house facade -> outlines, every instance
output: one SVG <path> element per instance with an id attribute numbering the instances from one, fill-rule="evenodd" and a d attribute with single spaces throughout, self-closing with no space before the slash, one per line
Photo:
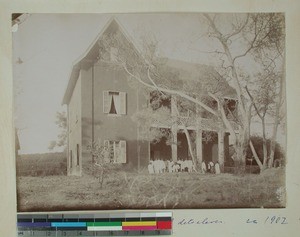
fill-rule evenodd
<path id="1" fill-rule="evenodd" d="M 139 169 L 147 166 L 150 160 L 160 159 L 164 160 L 191 159 L 186 132 L 190 134 L 193 139 L 192 148 L 198 162 L 207 161 L 219 162 L 222 168 L 228 158 L 229 134 L 220 122 L 212 122 L 211 118 L 203 116 L 189 117 L 176 113 L 175 108 L 177 104 L 176 97 L 171 95 L 158 107 L 165 106 L 170 112 L 170 118 L 176 117 L 176 124 L 174 120 L 155 121 L 149 126 L 149 130 L 163 129 L 172 135 L 172 143 L 163 138 L 156 142 L 147 141 L 142 135 L 142 123 L 133 119 L 135 114 L 149 106 L 153 95 L 131 85 L 130 78 L 127 72 L 121 67 L 114 67 L 114 48 L 107 49 L 109 53 L 105 60 L 99 55 L 101 51 L 99 41 L 103 37 L 112 32 L 117 32 L 133 46 L 132 50 L 138 51 L 120 23 L 112 18 L 81 58 L 73 66 L 68 85 L 62 103 L 67 105 L 68 135 L 68 175 L 82 175 L 93 162 L 93 158 L 87 147 L 97 142 L 108 148 L 111 162 Z M 184 62 L 169 60 L 169 68 L 177 73 L 183 72 L 193 78 L 190 72 L 200 68 L 209 80 L 209 75 L 203 71 L 208 70 L 213 71 L 212 67 L 195 65 Z M 229 88 L 228 83 L 224 81 L 225 87 Z M 211 135 L 211 139 L 207 139 L 207 134 Z"/>

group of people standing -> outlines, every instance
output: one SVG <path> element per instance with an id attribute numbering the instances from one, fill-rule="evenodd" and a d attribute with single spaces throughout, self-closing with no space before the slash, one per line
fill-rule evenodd
<path id="1" fill-rule="evenodd" d="M 192 160 L 180 160 L 176 161 L 166 160 L 157 159 L 155 160 L 150 160 L 149 164 L 148 165 L 148 170 L 149 174 L 163 173 L 167 172 L 169 173 L 184 172 L 196 172 L 196 170 Z M 218 162 L 215 163 L 211 161 L 208 162 L 204 161 L 201 164 L 201 173 L 221 174 L 220 166 Z"/>
<path id="2" fill-rule="evenodd" d="M 201 165 L 201 169 L 202 173 L 221 174 L 219 173 L 221 173 L 220 166 L 218 162 L 214 163 L 215 162 L 210 161 L 206 163 L 204 160 Z"/>
<path id="3" fill-rule="evenodd" d="M 175 162 L 170 160 L 166 160 L 166 161 L 159 159 L 155 159 L 157 160 L 150 160 L 148 167 L 148 172 L 151 174 L 158 173 L 162 173 L 169 172 L 167 173 L 186 172 L 196 172 L 196 170 L 192 160 L 179 160 Z"/>

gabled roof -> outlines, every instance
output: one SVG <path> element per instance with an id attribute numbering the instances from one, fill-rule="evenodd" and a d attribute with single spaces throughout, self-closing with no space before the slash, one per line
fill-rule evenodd
<path id="1" fill-rule="evenodd" d="M 119 30 L 124 36 L 132 45 L 133 41 L 129 35 L 124 29 L 118 20 L 114 18 L 111 18 L 106 24 L 98 35 L 88 48 L 73 64 L 73 66 L 69 77 L 69 81 L 64 96 L 62 103 L 63 104 L 68 104 L 71 97 L 77 81 L 79 76 L 80 69 L 87 69 L 91 67 L 99 58 L 99 53 L 100 47 L 98 43 L 97 43 L 101 38 L 107 31 L 113 32 Z M 140 51 L 136 45 L 133 45 L 134 49 L 138 52 L 140 52 Z"/>
<path id="2" fill-rule="evenodd" d="M 115 18 L 111 18 L 106 24 L 96 38 L 84 53 L 74 62 L 69 79 L 68 85 L 66 90 L 64 96 L 62 104 L 68 104 L 72 95 L 74 89 L 79 76 L 80 69 L 88 69 L 99 59 L 99 55 L 100 45 L 97 43 L 106 32 L 113 32 L 119 30 L 133 47 L 134 50 L 142 56 L 141 51 L 134 42 L 129 35 L 124 29 L 120 23 Z M 221 95 L 225 97 L 235 98 L 235 92 L 233 88 L 229 86 L 225 79 L 220 76 L 215 69 L 211 66 L 200 64 L 191 63 L 167 58 L 166 63 L 167 68 L 176 72 L 180 77 L 182 81 L 191 80 L 199 80 L 209 81 L 213 83 L 218 83 L 221 81 L 223 85 Z"/>

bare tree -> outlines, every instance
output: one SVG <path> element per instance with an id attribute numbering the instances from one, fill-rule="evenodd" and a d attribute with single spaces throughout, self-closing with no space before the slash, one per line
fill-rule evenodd
<path id="1" fill-rule="evenodd" d="M 246 86 L 248 82 L 243 76 L 239 74 L 239 60 L 251 56 L 256 60 L 258 55 L 264 59 L 274 52 L 282 52 L 284 47 L 284 18 L 282 14 L 272 13 L 268 14 L 261 13 L 257 14 L 238 14 L 234 15 L 202 14 L 206 20 L 208 27 L 207 33 L 209 37 L 214 39 L 219 45 L 222 50 L 217 49 L 213 52 L 223 55 L 222 60 L 222 69 L 231 80 L 233 86 L 236 92 L 238 102 L 239 122 L 239 130 L 235 142 L 236 158 L 243 167 L 245 163 L 245 155 L 246 148 L 249 142 L 255 158 L 260 167 L 265 166 L 260 161 L 257 156 L 250 138 L 250 128 L 251 110 L 254 102 L 249 91 Z M 255 106 L 259 115 L 264 122 L 266 106 L 262 111 L 258 111 L 257 103 Z M 223 119 L 230 131 L 231 124 L 227 122 L 223 115 Z M 229 21 L 224 28 L 224 18 Z"/>
<path id="2" fill-rule="evenodd" d="M 279 78 L 279 90 L 278 97 L 275 103 L 275 113 L 274 118 L 273 131 L 271 139 L 270 152 L 268 166 L 269 168 L 273 167 L 274 163 L 275 150 L 276 146 L 276 139 L 278 131 L 278 127 L 280 122 L 284 122 L 285 118 L 286 111 L 285 108 L 284 83 L 284 79 L 283 76 Z"/>
<path id="3" fill-rule="evenodd" d="M 269 119 L 273 120 L 274 125 L 272 129 L 273 131 L 273 135 L 270 143 L 274 143 L 276 139 L 276 135 L 279 123 L 281 119 L 279 114 L 280 106 L 277 101 L 281 101 L 282 97 L 282 84 L 283 78 L 281 74 L 278 75 L 274 73 L 268 73 L 265 75 L 259 75 L 256 84 L 255 89 L 250 92 L 247 86 L 246 90 L 251 100 L 253 107 L 255 111 L 255 115 L 257 115 L 261 121 L 262 128 L 263 150 L 263 161 L 260 165 L 260 169 L 263 170 L 268 167 L 272 167 L 273 162 L 274 158 L 274 150 L 272 147 L 270 150 L 270 154 L 268 154 L 267 142 L 266 131 L 266 124 Z M 272 160 L 270 160 L 272 151 L 273 149 Z"/>

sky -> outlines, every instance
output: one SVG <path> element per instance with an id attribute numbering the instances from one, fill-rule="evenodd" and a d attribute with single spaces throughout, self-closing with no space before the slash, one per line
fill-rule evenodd
<path id="1" fill-rule="evenodd" d="M 17 31 L 13 33 L 13 63 L 15 118 L 15 125 L 18 129 L 18 134 L 21 148 L 20 153 L 24 154 L 49 152 L 48 147 L 51 141 L 56 139 L 60 131 L 55 123 L 57 111 L 63 111 L 67 108 L 61 104 L 74 61 L 80 57 L 94 40 L 109 20 L 114 17 L 118 20 L 136 44 L 140 47 L 143 37 L 153 37 L 157 39 L 160 56 L 191 62 L 214 65 L 217 59 L 206 51 L 217 48 L 216 43 L 206 37 L 207 28 L 201 19 L 201 14 L 121 14 L 116 15 L 102 14 L 29 14 L 19 26 Z M 256 67 L 248 61 L 246 65 L 250 68 Z M 60 151 L 60 148 L 53 151 Z"/>

